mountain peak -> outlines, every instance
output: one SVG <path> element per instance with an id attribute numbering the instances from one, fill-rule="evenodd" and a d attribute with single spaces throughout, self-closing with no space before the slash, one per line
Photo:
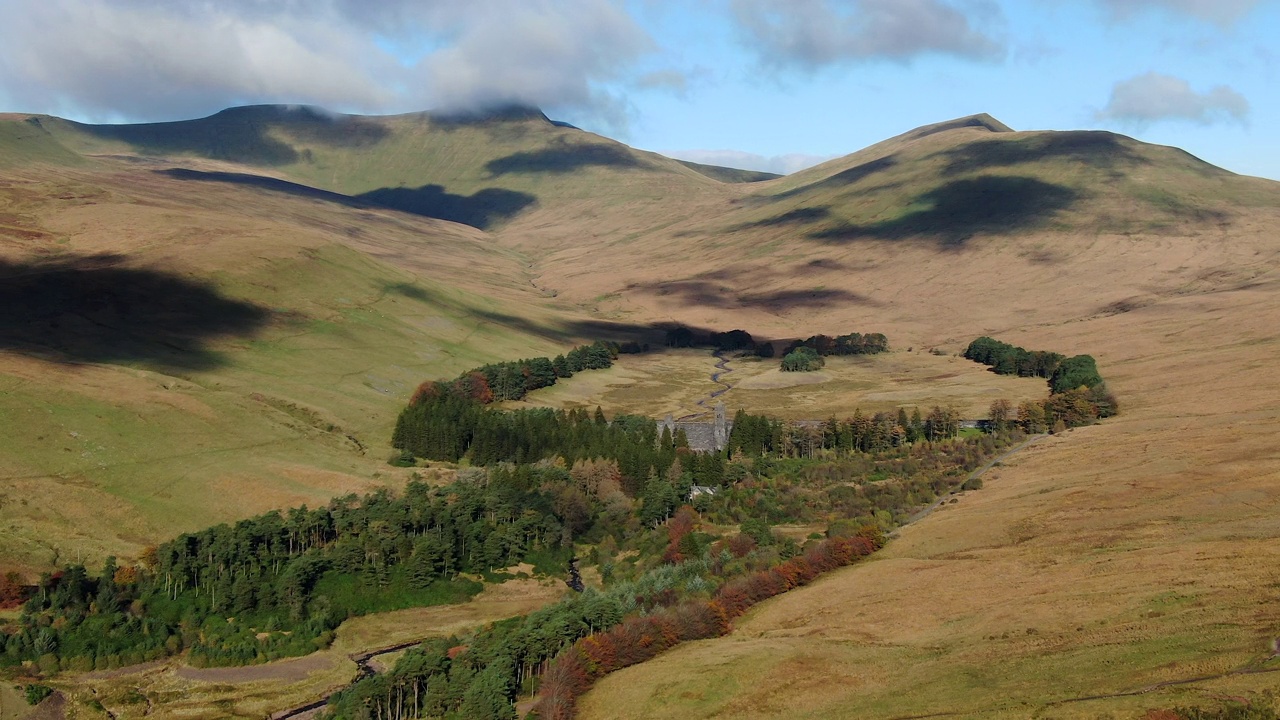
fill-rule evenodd
<path id="1" fill-rule="evenodd" d="M 987 113 L 980 113 L 938 123 L 923 126 L 910 131 L 904 135 L 902 139 L 917 139 L 935 134 L 954 130 L 967 129 L 984 129 L 993 133 L 1005 133 L 1014 132 L 1014 130 Z"/>

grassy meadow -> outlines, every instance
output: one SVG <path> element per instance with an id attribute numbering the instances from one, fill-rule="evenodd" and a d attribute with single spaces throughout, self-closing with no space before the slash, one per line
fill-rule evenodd
<path id="1" fill-rule="evenodd" d="M 948 354 L 940 356 L 926 352 L 901 350 L 873 356 L 827 357 L 823 370 L 803 373 L 781 373 L 778 359 L 731 358 L 721 380 L 733 388 L 717 399 L 724 401 L 731 414 L 738 409 L 790 419 L 846 418 L 859 409 L 868 414 L 918 407 L 926 414 L 933 405 L 956 406 L 965 418 L 985 418 L 991 401 L 1002 398 L 1014 401 L 1043 398 L 1048 392 L 1043 379 L 994 375 L 981 365 Z M 697 402 L 722 387 L 709 379 L 717 361 L 708 350 L 682 350 L 665 349 L 646 354 L 622 356 L 612 369 L 586 373 L 532 393 L 521 403 L 508 403 L 512 407 L 532 405 L 563 408 L 604 408 L 610 413 L 631 413 L 660 418 L 669 413 L 677 417 L 710 413 L 716 401 L 698 407 Z"/>
<path id="2" fill-rule="evenodd" d="M 108 165 L 110 172 L 65 171 L 11 179 L 0 190 L 6 211 L 31 230 L 26 255 L 7 249 L 18 276 L 62 275 L 86 289 L 60 298 L 53 325 L 9 325 L 0 354 L 0 508 L 0 567 L 34 570 L 59 562 L 80 561 L 96 567 L 108 553 L 132 558 L 140 548 L 182 532 L 280 507 L 325 503 L 332 497 L 405 481 L 408 473 L 385 465 L 394 418 L 416 384 L 497 359 L 558 352 L 570 344 L 525 277 L 523 257 L 490 248 L 474 230 L 386 211 L 360 214 L 284 196 L 261 196 L 237 186 L 195 187 Z M 117 308 L 103 307 L 100 293 L 123 295 L 114 285 L 137 278 L 192 293 L 193 300 L 253 308 L 260 322 L 228 330 L 192 312 L 190 326 L 175 327 L 163 309 L 123 298 Z M 104 268 L 82 260 L 107 255 Z M 28 302 L 20 287 L 14 302 Z"/>

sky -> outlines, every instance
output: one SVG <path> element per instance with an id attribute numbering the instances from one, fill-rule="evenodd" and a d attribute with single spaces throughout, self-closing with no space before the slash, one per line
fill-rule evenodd
<path id="1" fill-rule="evenodd" d="M 1174 145 L 1237 173 L 1280 178 L 1280 0 L 161 0 L 0 0 L 0 111 L 47 113 L 89 122 L 165 121 L 205 116 L 229 106 L 264 103 L 312 104 L 340 112 L 383 114 L 418 111 L 469 112 L 516 104 L 541 107 L 550 117 L 639 147 L 691 160 L 788 173 L 926 124 L 985 111 L 1018 130 L 1107 129 L 1156 143 Z"/>

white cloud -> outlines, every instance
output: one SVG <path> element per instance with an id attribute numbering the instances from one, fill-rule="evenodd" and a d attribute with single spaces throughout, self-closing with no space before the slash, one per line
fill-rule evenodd
<path id="1" fill-rule="evenodd" d="M 715 150 L 693 149 L 689 150 L 663 151 L 660 153 L 670 157 L 699 163 L 733 168 L 768 172 L 785 175 L 811 167 L 839 156 L 833 155 L 789 154 L 769 156 L 735 150 Z"/>
<path id="2" fill-rule="evenodd" d="M 1216 86 L 1205 92 L 1196 92 L 1186 80 L 1172 76 L 1151 72 L 1114 84 L 1108 105 L 1099 113 L 1099 118 L 1140 123 L 1149 123 L 1164 120 L 1184 120 L 1207 124 L 1223 120 L 1245 121 L 1249 112 L 1249 103 L 1245 97 L 1225 84 Z"/>
<path id="3" fill-rule="evenodd" d="M 1231 25 L 1237 22 L 1260 4 L 1263 0 L 1100 0 L 1115 17 L 1125 19 L 1137 13 L 1152 9 L 1160 9 L 1184 14 L 1225 26 Z"/>
<path id="4" fill-rule="evenodd" d="M 625 103 L 604 88 L 610 83 L 627 82 L 630 66 L 654 47 L 649 37 L 622 8 L 619 0 L 378 0 L 222 0 L 215 2 L 152 0 L 3 0 L 0 6 L 0 95 L 19 106 L 5 109 L 50 111 L 102 119 L 168 119 L 195 115 L 246 102 L 311 103 L 360 112 L 392 112 L 427 109 L 472 110 L 501 105 L 524 104 L 616 116 L 625 111 Z M 421 57 L 406 57 L 391 48 L 430 47 Z"/>
<path id="5" fill-rule="evenodd" d="M 748 43 L 761 57 L 765 64 L 779 67 L 792 66 L 809 69 L 842 62 L 877 59 L 905 61 L 920 55 L 935 53 L 979 60 L 998 59 L 1006 52 L 1002 44 L 975 26 L 978 18 L 988 22 L 999 17 L 998 8 L 990 3 L 966 2 L 967 13 L 955 4 L 937 0 L 790 0 L 784 3 L 773 0 L 731 0 L 732 12 Z"/>
<path id="6" fill-rule="evenodd" d="M 571 2 L 520 0 L 470 4 L 479 8 L 463 18 L 456 41 L 446 48 L 425 57 L 421 66 L 433 105 L 447 109 L 465 109 L 511 103 L 545 106 L 587 107 L 616 105 L 616 99 L 602 92 L 593 81 L 619 78 L 629 64 L 654 47 L 651 40 L 622 9 L 607 0 L 575 0 Z"/>

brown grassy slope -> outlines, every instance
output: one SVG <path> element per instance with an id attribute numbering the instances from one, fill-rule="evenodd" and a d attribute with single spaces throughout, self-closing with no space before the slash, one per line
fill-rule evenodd
<path id="1" fill-rule="evenodd" d="M 955 712 L 957 717 L 1065 717 L 1136 716 L 1141 708 L 1210 702 L 1224 686 L 1241 693 L 1274 686 L 1270 676 L 1201 683 L 1137 698 L 1054 705 L 1081 696 L 1128 691 L 1159 682 L 1218 673 L 1267 658 L 1280 625 L 1275 599 L 1275 563 L 1280 546 L 1275 483 L 1280 480 L 1280 459 L 1273 442 L 1280 425 L 1274 356 L 1280 345 L 1274 329 L 1280 317 L 1280 284 L 1274 277 L 1254 288 L 1167 300 L 1133 312 L 1017 333 L 1011 338 L 1034 345 L 1091 349 L 1127 406 L 1123 417 L 1040 444 L 987 479 L 985 488 L 908 529 L 875 560 L 768 603 L 743 621 L 731 637 L 693 645 L 609 678 L 588 697 L 586 717 L 900 717 Z"/>
<path id="2" fill-rule="evenodd" d="M 796 332 L 876 329 L 882 318 L 894 317 L 899 330 L 894 340 L 905 345 L 958 340 L 936 312 L 921 312 L 917 300 L 958 305 L 981 327 L 999 329 L 1112 312 L 1177 295 L 1242 286 L 1273 266 L 1277 247 L 1260 239 L 1280 218 L 1280 186 L 1273 182 L 1236 176 L 1203 163 L 1176 149 L 1149 145 L 1108 133 L 1013 133 L 968 126 L 895 139 L 863 152 L 778 181 L 735 187 L 740 196 L 727 200 L 709 197 L 687 200 L 699 220 L 638 229 L 629 239 L 578 243 L 574 248 L 541 256 L 542 284 L 557 289 L 567 299 L 595 305 L 618 316 L 662 317 L 721 328 L 734 324 L 777 337 Z M 530 252 L 539 253 L 538 230 L 517 221 L 500 236 Z M 1016 305 L 1016 322 L 1010 322 L 1010 305 Z"/>
<path id="3" fill-rule="evenodd" d="M 773 274 L 744 263 L 734 268 L 768 288 L 798 276 L 865 296 L 869 302 L 838 300 L 768 314 L 750 305 L 754 317 L 827 330 L 873 326 L 897 341 L 957 346 L 985 332 L 1028 347 L 1092 353 L 1125 407 L 1122 417 L 1038 445 L 986 479 L 986 487 L 906 530 L 879 558 L 762 605 L 728 638 L 692 644 L 605 680 L 586 698 L 584 717 L 1075 717 L 1135 717 L 1145 708 L 1206 703 L 1275 686 L 1270 674 L 1191 683 L 1136 696 L 1072 702 L 1080 697 L 1132 691 L 1159 683 L 1222 673 L 1254 662 L 1270 668 L 1271 640 L 1280 634 L 1273 569 L 1280 543 L 1274 487 L 1280 478 L 1277 354 L 1280 350 L 1280 273 L 1275 270 L 1277 185 L 1208 169 L 1177 151 L 1109 138 L 1138 157 L 1103 168 L 1085 159 L 1018 163 L 1017 172 L 1069 187 L 1098 182 L 1087 201 L 1055 212 L 1045 223 L 1011 232 L 983 231 L 949 246 L 920 226 L 914 235 L 860 239 L 849 247 L 804 240 L 797 231 L 777 231 L 780 248 L 813 265 L 805 275 Z M 927 159 L 977 142 L 1058 142 L 1056 135 L 991 134 L 936 133 L 894 152 Z M 683 316 L 736 318 L 732 309 L 701 298 Z M 1112 227 L 1119 221 L 1150 226 L 1128 234 Z M 652 308 L 657 302 L 636 291 L 634 305 Z M 733 274 L 715 274 L 717 284 L 734 285 Z M 834 202 L 833 213 L 860 212 Z"/>

